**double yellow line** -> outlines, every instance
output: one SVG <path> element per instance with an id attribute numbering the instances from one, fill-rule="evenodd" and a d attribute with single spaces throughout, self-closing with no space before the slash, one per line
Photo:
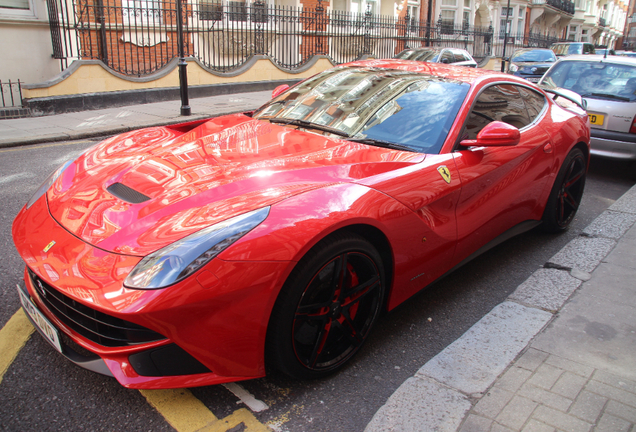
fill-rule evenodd
<path id="1" fill-rule="evenodd" d="M 271 432 L 270 428 L 259 422 L 249 410 L 243 408 L 222 419 L 218 419 L 210 410 L 187 389 L 177 389 L 173 390 L 139 390 L 147 400 L 165 419 L 171 426 L 179 432 L 224 432 L 242 424 L 245 432 Z M 21 307 L 0 330 L 0 384 L 4 375 L 35 329 L 26 316 Z"/>

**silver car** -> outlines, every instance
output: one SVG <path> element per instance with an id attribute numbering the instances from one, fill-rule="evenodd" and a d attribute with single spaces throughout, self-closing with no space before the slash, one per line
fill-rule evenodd
<path id="1" fill-rule="evenodd" d="M 616 158 L 636 160 L 636 58 L 616 56 L 586 55 L 575 55 L 562 58 L 549 69 L 538 84 L 546 88 L 562 88 L 576 92 L 587 102 L 587 110 L 591 128 L 591 152 L 596 155 Z"/>

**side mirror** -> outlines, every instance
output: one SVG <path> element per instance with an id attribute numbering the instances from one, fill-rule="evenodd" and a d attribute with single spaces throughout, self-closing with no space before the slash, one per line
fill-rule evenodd
<path id="1" fill-rule="evenodd" d="M 496 146 L 516 146 L 520 141 L 520 132 L 518 128 L 500 121 L 493 121 L 483 128 L 478 134 L 476 140 L 465 140 L 461 141 L 460 145 L 468 147 L 469 146 L 487 147 Z"/>
<path id="2" fill-rule="evenodd" d="M 272 99 L 276 97 L 288 89 L 290 86 L 286 84 L 284 84 L 276 87 L 272 92 Z"/>

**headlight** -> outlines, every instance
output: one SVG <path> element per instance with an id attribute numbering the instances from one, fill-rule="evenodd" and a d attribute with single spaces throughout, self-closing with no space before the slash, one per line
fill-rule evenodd
<path id="1" fill-rule="evenodd" d="M 270 207 L 265 207 L 224 221 L 196 232 L 161 249 L 143 258 L 135 267 L 125 280 L 124 285 L 130 288 L 141 289 L 154 289 L 167 287 L 187 277 L 199 269 L 228 247 L 265 220 L 269 213 Z"/>
<path id="2" fill-rule="evenodd" d="M 511 72 L 515 72 L 519 70 L 517 69 L 519 69 L 517 65 L 513 64 L 511 64 L 509 68 L 510 73 Z"/>
<path id="3" fill-rule="evenodd" d="M 27 209 L 31 207 L 41 196 L 45 194 L 55 181 L 73 162 L 73 160 L 70 160 L 65 163 L 59 168 L 52 173 L 48 177 L 37 190 L 29 200 L 26 205 Z"/>

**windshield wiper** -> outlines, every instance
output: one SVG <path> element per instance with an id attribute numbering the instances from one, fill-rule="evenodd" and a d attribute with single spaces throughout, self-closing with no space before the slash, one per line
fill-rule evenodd
<path id="1" fill-rule="evenodd" d="M 414 148 L 401 144 L 391 142 L 387 141 L 369 138 L 349 138 L 348 141 L 356 142 L 366 144 L 373 145 L 377 146 L 391 149 L 408 151 L 413 152 L 418 152 Z"/>
<path id="2" fill-rule="evenodd" d="M 631 99 L 627 97 L 612 94 L 598 93 L 591 93 L 590 96 L 602 97 L 610 99 L 618 100 L 623 101 L 628 101 L 628 103 Z"/>
<path id="3" fill-rule="evenodd" d="M 282 118 L 272 117 L 274 118 L 265 119 L 263 120 L 268 120 L 272 123 L 276 123 L 285 125 L 291 125 L 314 129 L 332 133 L 341 136 L 346 137 L 350 136 L 347 133 L 343 132 L 338 129 L 324 125 L 319 124 L 300 119 L 292 119 Z"/>

